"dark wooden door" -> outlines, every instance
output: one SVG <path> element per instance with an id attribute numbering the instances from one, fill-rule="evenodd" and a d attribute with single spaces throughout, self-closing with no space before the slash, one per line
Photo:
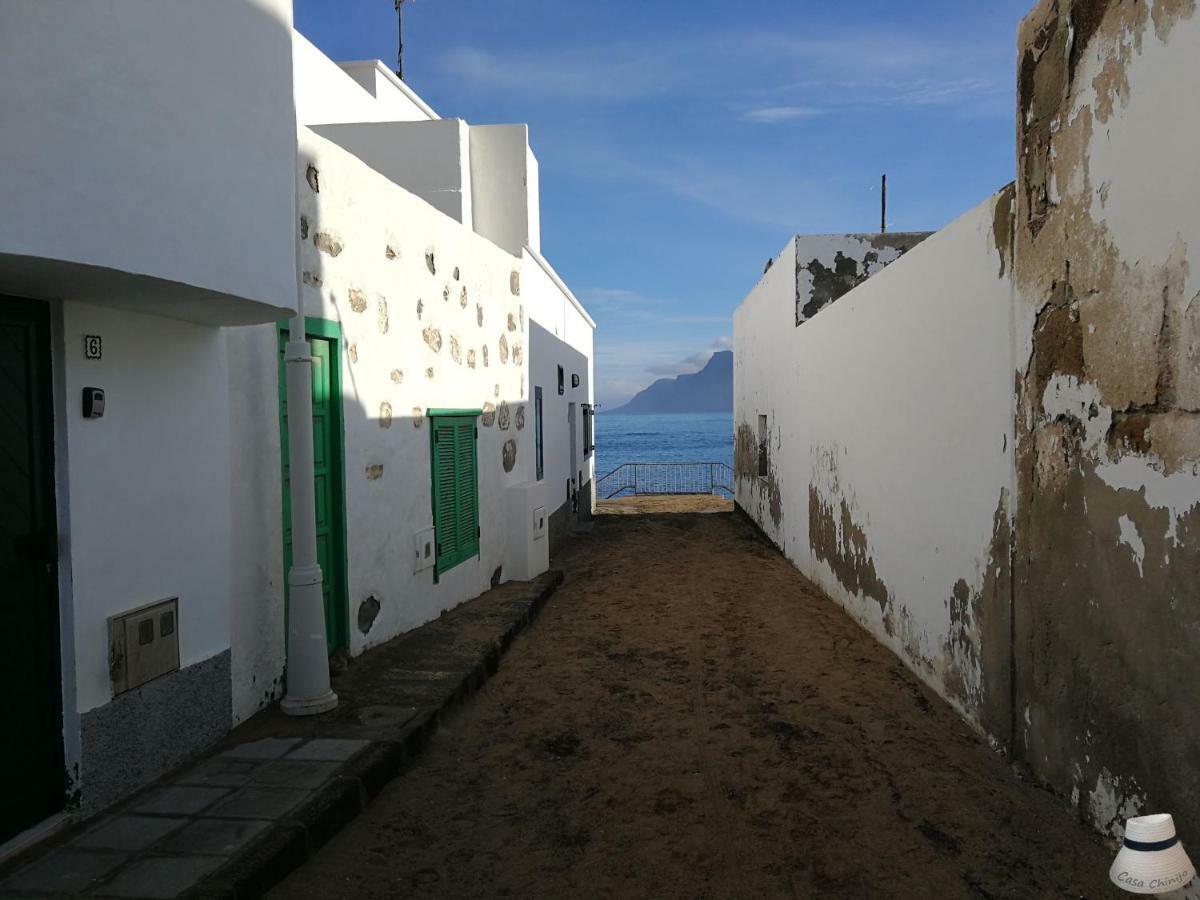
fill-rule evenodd
<path id="1" fill-rule="evenodd" d="M 0 686 L 0 843 L 62 809 L 65 794 L 57 581 L 57 532 L 54 502 L 51 369 L 48 308 L 43 303 L 0 297 Z"/>

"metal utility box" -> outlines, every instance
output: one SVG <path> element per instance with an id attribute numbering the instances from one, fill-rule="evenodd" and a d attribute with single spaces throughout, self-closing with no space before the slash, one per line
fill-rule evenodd
<path id="1" fill-rule="evenodd" d="M 108 619 L 109 647 L 109 667 L 114 695 L 133 689 L 179 668 L 178 615 L 178 598 L 169 598 Z"/>

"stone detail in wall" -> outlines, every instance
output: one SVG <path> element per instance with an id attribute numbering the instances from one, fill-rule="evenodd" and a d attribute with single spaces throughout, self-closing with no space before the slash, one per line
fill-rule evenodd
<path id="1" fill-rule="evenodd" d="M 367 306 L 367 300 L 366 293 L 360 289 L 350 288 L 348 291 L 348 299 L 351 310 L 356 313 L 361 313 L 365 311 Z"/>
<path id="2" fill-rule="evenodd" d="M 486 427 L 492 427 L 495 421 L 496 415 L 496 405 L 490 402 L 485 402 L 482 407 L 481 420 L 482 424 Z"/>
<path id="3" fill-rule="evenodd" d="M 498 415 L 498 425 L 501 430 L 508 430 L 510 426 L 510 410 L 506 401 L 502 401 L 499 406 Z"/>
<path id="4" fill-rule="evenodd" d="M 523 430 L 525 423 L 525 405 L 518 405 L 515 414 L 515 424 L 518 431 Z"/>
<path id="5" fill-rule="evenodd" d="M 516 318 L 512 312 L 507 315 L 507 328 L 509 332 L 513 332 L 517 330 L 518 326 L 516 320 Z"/>
<path id="6" fill-rule="evenodd" d="M 457 336 L 451 335 L 449 342 L 450 350 L 450 356 L 454 362 L 461 365 L 462 361 L 462 354 L 460 342 Z"/>
<path id="7" fill-rule="evenodd" d="M 505 364 L 508 362 L 509 354 L 509 350 L 506 337 L 502 334 L 499 339 L 499 356 L 501 364 Z"/>
<path id="8" fill-rule="evenodd" d="M 332 257 L 337 257 L 344 250 L 344 245 L 342 241 L 333 235 L 327 232 L 317 232 L 313 237 L 313 244 L 320 251 Z"/>
<path id="9" fill-rule="evenodd" d="M 460 269 L 456 266 L 453 270 L 453 277 L 454 281 L 460 281 Z"/>
<path id="10" fill-rule="evenodd" d="M 435 254 L 433 249 L 426 250 L 425 257 L 426 265 L 431 275 L 436 275 L 436 269 Z"/>
<path id="11" fill-rule="evenodd" d="M 476 350 L 473 348 L 468 350 L 467 355 L 467 364 L 469 368 L 474 369 L 476 368 Z"/>
<path id="12" fill-rule="evenodd" d="M 423 300 L 419 299 L 416 307 L 417 317 L 419 321 L 422 319 L 424 306 L 423 304 Z"/>
<path id="13" fill-rule="evenodd" d="M 367 480 L 372 481 L 377 481 L 382 477 L 384 468 L 382 464 L 371 464 L 366 467 L 365 471 Z"/>
<path id="14" fill-rule="evenodd" d="M 489 349 L 486 344 L 481 348 L 482 358 L 482 362 L 484 367 L 489 367 Z"/>
<path id="15" fill-rule="evenodd" d="M 306 170 L 306 180 L 311 190 L 315 193 L 319 193 L 319 172 L 311 163 Z"/>
<path id="16" fill-rule="evenodd" d="M 477 304 L 477 310 L 476 317 L 477 323 L 481 328 L 483 325 L 484 315 L 483 308 L 482 304 Z"/>
<path id="17" fill-rule="evenodd" d="M 517 455 L 517 443 L 515 439 L 510 439 L 504 442 L 502 450 L 502 464 L 505 472 L 510 474 L 515 466 Z"/>
<path id="18" fill-rule="evenodd" d="M 521 366 L 523 359 L 523 348 L 521 342 L 515 342 L 512 348 L 512 357 L 514 365 Z"/>
<path id="19" fill-rule="evenodd" d="M 510 275 L 510 291 L 515 296 L 520 296 L 520 274 L 518 270 L 513 270 Z"/>
<path id="20" fill-rule="evenodd" d="M 448 285 L 443 288 L 443 298 L 444 302 L 448 302 L 450 298 L 450 289 Z"/>
<path id="21" fill-rule="evenodd" d="M 389 318 L 388 307 L 386 299 L 381 296 L 377 300 L 377 325 L 380 333 L 384 334 L 388 333 L 389 327 Z"/>
<path id="22" fill-rule="evenodd" d="M 499 384 L 496 384 L 494 388 L 494 397 L 499 398 L 501 392 L 501 388 Z"/>
<path id="23" fill-rule="evenodd" d="M 309 285 L 313 287 L 319 287 L 323 284 L 321 279 L 317 274 L 306 271 L 302 273 L 302 281 L 305 285 Z"/>
<path id="24" fill-rule="evenodd" d="M 419 428 L 422 426 L 424 417 L 423 410 L 419 407 L 412 407 L 412 421 L 414 428 Z"/>
<path id="25" fill-rule="evenodd" d="M 435 376 L 435 372 L 433 367 L 428 367 L 425 371 L 426 378 L 429 380 L 433 380 Z"/>
<path id="26" fill-rule="evenodd" d="M 369 595 L 360 604 L 357 615 L 357 625 L 359 630 L 363 635 L 367 635 L 370 631 L 381 609 L 381 605 L 377 598 L 373 595 Z"/>
<path id="27" fill-rule="evenodd" d="M 429 325 L 422 332 L 425 342 L 433 352 L 438 353 L 442 346 L 442 336 L 440 330 L 433 325 Z"/>
<path id="28" fill-rule="evenodd" d="M 309 222 L 307 216 L 301 215 L 299 219 L 300 237 L 303 240 L 307 240 L 309 235 Z"/>
<path id="29" fill-rule="evenodd" d="M 392 369 L 390 376 L 392 381 L 396 384 L 402 384 L 404 376 L 402 370 L 398 369 Z"/>
<path id="30" fill-rule="evenodd" d="M 385 430 L 391 427 L 393 420 L 393 410 L 391 404 L 386 401 L 380 403 L 379 424 L 380 428 Z"/>
<path id="31" fill-rule="evenodd" d="M 460 295 L 460 308 L 466 309 L 469 303 L 467 287 L 465 285 L 461 288 Z"/>
<path id="32" fill-rule="evenodd" d="M 359 357 L 357 343 L 350 343 L 347 349 L 348 356 L 352 364 L 357 364 Z"/>
<path id="33" fill-rule="evenodd" d="M 390 244 L 385 245 L 385 258 L 389 260 L 394 260 L 398 258 L 399 254 L 397 250 Z"/>

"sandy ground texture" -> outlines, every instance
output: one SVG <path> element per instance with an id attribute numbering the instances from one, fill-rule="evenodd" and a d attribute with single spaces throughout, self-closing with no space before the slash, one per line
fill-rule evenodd
<path id="1" fill-rule="evenodd" d="M 499 674 L 444 728 L 412 771 L 392 784 L 369 809 L 275 891 L 274 897 L 555 898 L 1065 898 L 1122 896 L 1105 880 L 1110 854 L 1052 795 L 1019 780 L 949 709 L 732 513 L 602 516 L 556 560 L 568 579 L 502 664 Z"/>
<path id="2" fill-rule="evenodd" d="M 703 513 L 732 512 L 734 508 L 733 501 L 719 496 L 705 494 L 693 495 L 641 496 L 597 501 L 597 513 L 603 515 L 642 515 L 654 513 Z"/>

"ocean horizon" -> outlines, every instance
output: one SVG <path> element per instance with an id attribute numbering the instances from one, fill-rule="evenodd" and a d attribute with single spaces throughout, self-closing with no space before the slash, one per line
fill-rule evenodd
<path id="1" fill-rule="evenodd" d="M 713 462 L 733 465 L 733 415 L 730 411 L 714 413 L 633 414 L 613 413 L 596 415 L 595 464 L 597 479 L 626 463 L 639 462 Z"/>

